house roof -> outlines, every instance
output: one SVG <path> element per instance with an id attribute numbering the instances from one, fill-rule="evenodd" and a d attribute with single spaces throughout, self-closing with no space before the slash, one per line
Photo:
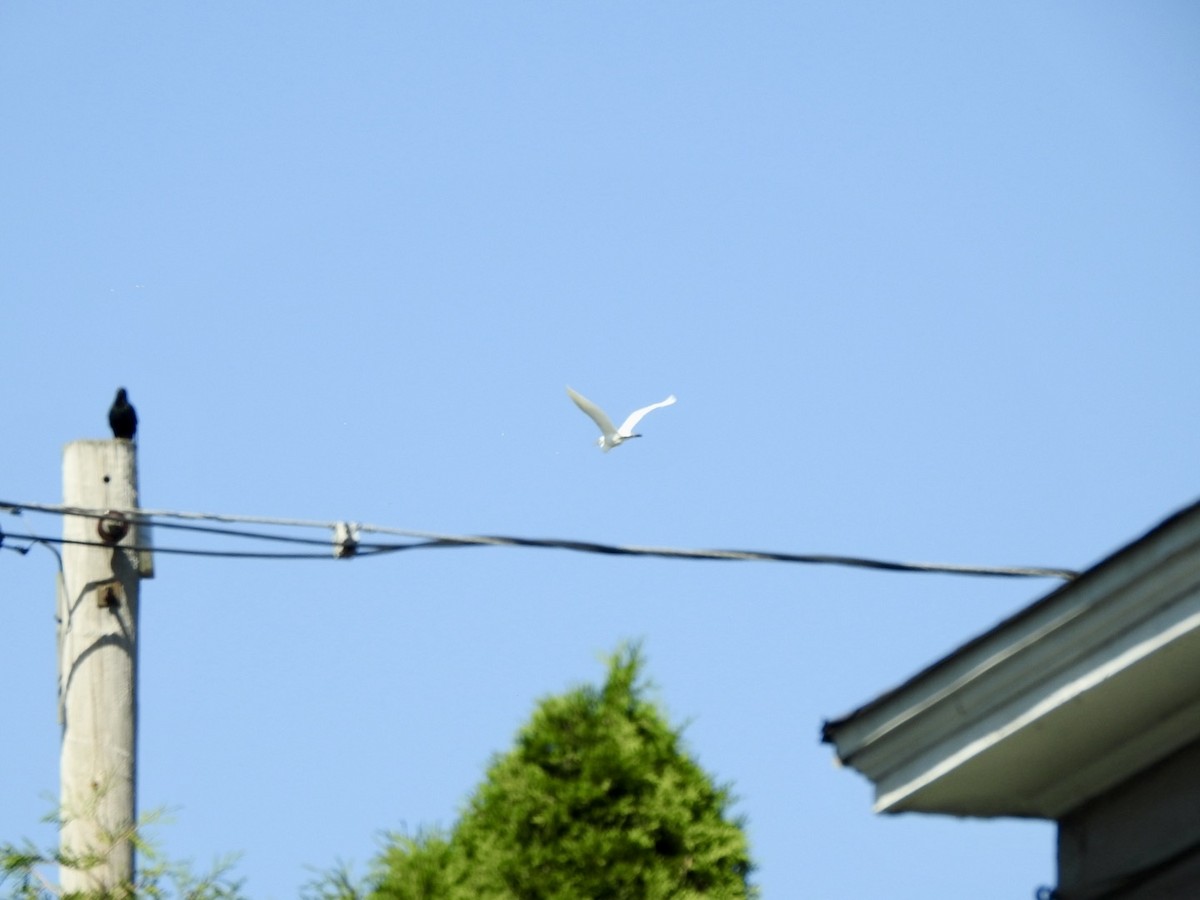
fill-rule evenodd
<path id="1" fill-rule="evenodd" d="M 823 725 L 822 741 L 833 744 L 840 761 L 874 783 L 876 812 L 920 811 L 969 816 L 1017 816 L 1055 819 L 1200 737 L 1200 502 L 1182 510 L 1078 576 L 852 713 Z"/>

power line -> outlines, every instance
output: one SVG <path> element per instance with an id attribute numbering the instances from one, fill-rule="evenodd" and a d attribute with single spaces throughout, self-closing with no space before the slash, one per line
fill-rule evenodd
<path id="1" fill-rule="evenodd" d="M 406 550 L 442 547 L 491 546 L 556 549 L 595 554 L 723 561 L 762 561 L 864 568 L 888 571 L 937 573 L 997 577 L 1044 577 L 1072 580 L 1079 572 L 1058 567 L 992 566 L 892 561 L 844 555 L 786 553 L 750 550 L 700 549 L 616 545 L 586 541 L 528 538 L 499 535 L 455 535 L 341 521 L 328 521 L 143 509 L 101 510 L 50 504 L 0 502 L 0 509 L 89 517 L 101 520 L 121 516 L 143 525 L 240 539 L 278 542 L 332 548 L 332 553 L 209 550 L 179 547 L 134 547 L 149 552 L 225 558 L 266 559 L 324 559 L 338 557 L 369 556 Z M 332 530 L 334 538 L 314 538 L 195 524 L 205 522 Z M 389 535 L 408 539 L 407 543 L 361 542 L 361 534 Z M 42 536 L 9 534 L 11 538 L 58 543 L 67 541 Z M 98 540 L 95 546 L 110 546 Z"/>
<path id="2" fill-rule="evenodd" d="M 0 539 L 8 538 L 46 544 L 85 546 L 114 549 L 118 546 L 122 549 L 130 551 L 222 558 L 267 559 L 327 559 L 334 558 L 330 552 L 277 552 L 210 550 L 196 548 L 166 547 L 132 544 L 113 545 L 99 540 L 88 541 L 32 534 L 2 532 Z M 407 545 L 367 545 L 360 555 L 368 556 L 421 547 L 416 543 Z"/>

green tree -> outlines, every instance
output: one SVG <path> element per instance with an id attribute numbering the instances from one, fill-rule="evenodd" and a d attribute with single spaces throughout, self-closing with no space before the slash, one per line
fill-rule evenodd
<path id="1" fill-rule="evenodd" d="M 0 897 L 4 900 L 246 900 L 241 880 L 232 875 L 237 856 L 230 856 L 215 862 L 209 872 L 198 876 L 189 862 L 168 859 L 146 835 L 149 826 L 162 820 L 165 815 L 159 810 L 143 815 L 136 826 L 123 833 L 107 835 L 107 845 L 98 851 L 80 855 L 67 855 L 57 849 L 41 849 L 29 841 L 20 844 L 0 843 Z M 114 846 L 126 839 L 132 840 L 139 856 L 138 870 L 132 882 L 119 884 L 107 890 L 100 889 L 66 893 L 54 881 L 60 866 L 86 871 L 97 865 Z M 49 817 L 49 821 L 62 822 L 62 811 Z"/>
<path id="2" fill-rule="evenodd" d="M 612 655 L 603 687 L 586 686 L 542 701 L 509 753 L 496 757 L 451 833 L 425 832 L 414 838 L 394 835 L 377 864 L 371 896 L 380 900 L 656 900 L 663 898 L 746 898 L 758 896 L 748 880 L 752 867 L 742 820 L 728 816 L 732 798 L 727 787 L 716 785 L 683 748 L 680 735 L 646 697 L 640 677 L 644 659 L 636 645 Z"/>

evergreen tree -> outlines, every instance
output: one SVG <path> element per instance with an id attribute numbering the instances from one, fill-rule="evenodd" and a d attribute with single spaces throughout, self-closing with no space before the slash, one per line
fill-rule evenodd
<path id="1" fill-rule="evenodd" d="M 716 785 L 683 748 L 680 735 L 644 695 L 641 654 L 636 646 L 621 650 L 609 660 L 606 683 L 600 688 L 586 686 L 541 702 L 509 753 L 496 757 L 451 833 L 425 833 L 413 838 L 395 836 L 380 860 L 372 896 L 381 900 L 664 900 L 670 898 L 746 898 L 758 896 L 748 879 L 752 867 L 742 821 L 728 817 L 729 788 Z"/>

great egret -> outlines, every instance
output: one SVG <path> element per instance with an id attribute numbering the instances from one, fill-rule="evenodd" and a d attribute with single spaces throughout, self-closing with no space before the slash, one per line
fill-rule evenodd
<path id="1" fill-rule="evenodd" d="M 672 394 L 663 401 L 646 406 L 635 411 L 628 416 L 619 428 L 615 428 L 608 416 L 595 404 L 568 386 L 567 393 L 577 406 L 593 420 L 600 428 L 602 435 L 596 443 L 605 453 L 629 439 L 639 437 L 633 430 L 644 416 L 656 409 L 674 404 L 677 398 Z"/>

